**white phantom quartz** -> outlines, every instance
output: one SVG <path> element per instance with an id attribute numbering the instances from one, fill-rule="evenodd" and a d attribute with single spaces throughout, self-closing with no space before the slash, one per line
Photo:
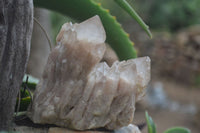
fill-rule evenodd
<path id="1" fill-rule="evenodd" d="M 131 123 L 133 119 L 135 108 L 135 102 L 141 98 L 150 79 L 150 61 L 149 57 L 144 57 L 120 62 L 118 61 L 114 62 L 110 68 L 105 62 L 99 62 L 103 57 L 106 48 L 104 43 L 106 38 L 106 35 L 104 29 L 98 16 L 95 16 L 79 24 L 75 24 L 67 23 L 63 25 L 60 32 L 57 37 L 57 45 L 50 54 L 42 77 L 34 94 L 33 102 L 29 109 L 28 115 L 35 123 L 48 124 L 54 124 L 60 126 L 78 130 L 93 129 L 103 127 L 111 130 L 118 129 Z"/>
<path id="2" fill-rule="evenodd" d="M 141 133 L 138 127 L 132 124 L 129 124 L 129 125 L 121 128 L 114 131 L 114 133 Z"/>

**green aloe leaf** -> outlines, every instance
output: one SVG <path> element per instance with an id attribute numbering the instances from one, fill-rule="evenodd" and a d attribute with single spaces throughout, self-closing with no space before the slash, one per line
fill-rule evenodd
<path id="1" fill-rule="evenodd" d="M 39 79 L 32 77 L 31 75 L 25 74 L 23 80 L 22 87 L 24 88 L 26 81 L 28 75 L 28 81 L 27 85 L 29 89 L 33 89 L 34 90 L 35 89 L 37 84 L 39 83 Z"/>
<path id="2" fill-rule="evenodd" d="M 148 129 L 148 133 L 156 133 L 156 128 L 155 124 L 150 116 L 149 117 L 147 110 L 145 113 Z"/>
<path id="3" fill-rule="evenodd" d="M 125 60 L 135 58 L 137 57 L 137 53 L 133 46 L 134 43 L 130 40 L 129 36 L 123 29 L 119 23 L 117 22 L 116 17 L 112 16 L 109 12 L 109 10 L 105 9 L 100 5 L 102 4 L 97 3 L 93 0 L 34 0 L 34 6 L 42 7 L 51 10 L 53 10 L 69 17 L 80 22 L 85 20 L 96 15 L 98 15 L 101 19 L 103 25 L 106 32 L 106 42 L 111 46 L 118 56 L 120 60 Z"/>
<path id="4" fill-rule="evenodd" d="M 126 0 L 115 0 L 116 3 L 122 8 L 133 18 L 137 21 L 139 25 L 143 28 L 150 38 L 152 38 L 152 35 L 149 29 L 149 26 L 145 24 L 145 23 L 137 13 L 129 4 Z"/>
<path id="5" fill-rule="evenodd" d="M 29 92 L 28 89 L 30 89 L 35 90 L 36 86 L 37 85 L 39 81 L 38 79 L 31 76 L 32 75 L 25 74 L 23 80 L 23 82 L 21 86 L 22 88 L 20 90 L 20 105 L 19 109 L 20 113 L 22 111 L 26 111 L 28 107 L 31 102 L 31 97 L 29 93 L 31 93 L 32 96 L 32 92 Z M 19 98 L 17 97 L 15 109 L 15 113 L 17 110 L 18 106 Z M 28 76 L 28 82 L 26 81 L 27 79 Z M 24 87 L 27 85 L 28 88 Z"/>
<path id="6" fill-rule="evenodd" d="M 20 112 L 23 111 L 27 111 L 28 107 L 31 102 L 31 97 L 30 96 L 26 96 L 28 97 L 21 98 L 19 110 Z M 15 109 L 15 113 L 17 111 L 18 101 L 20 99 L 17 98 Z"/>
<path id="7" fill-rule="evenodd" d="M 172 128 L 171 128 L 165 131 L 164 133 L 191 133 L 189 129 L 180 127 L 174 127 Z"/>

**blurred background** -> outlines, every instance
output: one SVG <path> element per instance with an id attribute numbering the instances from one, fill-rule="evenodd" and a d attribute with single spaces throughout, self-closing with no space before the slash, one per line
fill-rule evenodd
<path id="1" fill-rule="evenodd" d="M 131 39 L 135 44 L 134 46 L 137 50 L 139 57 L 144 56 L 150 56 L 152 63 L 151 81 L 148 87 L 146 96 L 136 106 L 136 110 L 134 122 L 136 124 L 140 124 L 145 122 L 144 111 L 147 110 L 152 117 L 157 126 L 157 132 L 160 133 L 164 131 L 164 130 L 173 126 L 183 126 L 189 128 L 194 133 L 199 133 L 200 127 L 200 49 L 200 0 L 127 0 L 134 8 L 150 28 L 153 35 L 153 39 L 150 39 L 137 23 L 112 0 L 95 0 L 101 3 L 103 7 L 110 10 L 110 13 L 115 16 L 122 25 L 125 31 L 129 33 Z M 26 72 L 40 79 L 50 51 L 48 42 L 40 27 L 35 22 L 33 33 L 30 58 L 27 70 Z M 41 9 L 35 8 L 35 17 L 47 32 L 52 43 L 55 44 L 55 38 L 63 24 L 70 21 L 77 22 L 58 13 Z M 142 130 L 143 133 L 147 133 L 147 128 Z M 113 53 L 109 54 L 106 56 L 113 56 Z"/>

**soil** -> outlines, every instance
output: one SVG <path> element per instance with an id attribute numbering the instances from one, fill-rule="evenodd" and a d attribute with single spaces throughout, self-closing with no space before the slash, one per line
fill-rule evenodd
<path id="1" fill-rule="evenodd" d="M 147 109 L 149 114 L 150 115 L 156 124 L 157 129 L 157 133 L 162 133 L 167 129 L 175 126 L 179 126 L 189 128 L 191 131 L 191 133 L 199 133 L 200 127 L 200 116 L 196 114 L 186 113 L 185 113 L 178 111 L 171 111 L 168 109 L 161 109 L 148 107 L 143 106 L 144 101 L 139 102 L 141 103 L 137 109 L 135 114 L 134 123 L 137 124 L 145 122 L 145 117 L 144 113 Z M 193 104 L 198 109 L 200 106 L 200 95 L 199 97 L 200 92 L 200 88 L 198 87 L 193 87 L 184 85 L 175 81 L 172 81 L 164 79 L 166 80 L 161 80 L 162 83 L 165 91 L 169 99 L 177 102 L 180 104 L 188 104 L 186 105 Z M 142 129 L 142 133 L 147 133 L 147 127 L 146 125 L 144 129 Z M 155 80 L 151 82 L 154 82 L 158 80 Z"/>

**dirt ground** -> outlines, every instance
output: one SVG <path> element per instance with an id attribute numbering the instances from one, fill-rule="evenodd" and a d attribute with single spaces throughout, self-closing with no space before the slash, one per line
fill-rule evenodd
<path id="1" fill-rule="evenodd" d="M 180 126 L 188 128 L 191 130 L 191 133 L 200 133 L 200 116 L 195 113 L 196 114 L 186 113 L 182 112 L 181 110 L 179 111 L 172 111 L 166 108 L 167 109 L 152 108 L 145 106 L 143 106 L 144 101 L 141 101 L 138 108 L 136 110 L 134 121 L 135 124 L 142 123 L 145 121 L 145 117 L 144 113 L 147 109 L 149 114 L 150 115 L 156 124 L 157 129 L 157 133 L 162 133 L 167 129 L 171 127 L 178 126 Z M 167 96 L 168 96 L 168 99 L 178 102 L 180 104 L 187 104 L 187 105 L 191 104 L 195 106 L 197 110 L 200 106 L 200 88 L 196 87 L 192 87 L 184 85 L 181 85 L 181 84 L 174 81 L 166 80 L 161 80 L 162 84 Z M 142 133 L 147 133 L 147 125 L 142 131 Z"/>

